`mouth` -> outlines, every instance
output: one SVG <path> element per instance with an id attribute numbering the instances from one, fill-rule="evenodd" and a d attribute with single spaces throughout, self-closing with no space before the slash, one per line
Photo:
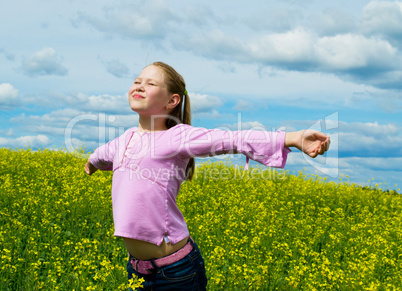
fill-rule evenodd
<path id="1" fill-rule="evenodd" d="M 139 94 L 134 94 L 132 97 L 135 99 L 144 99 L 146 98 L 141 95 Z"/>

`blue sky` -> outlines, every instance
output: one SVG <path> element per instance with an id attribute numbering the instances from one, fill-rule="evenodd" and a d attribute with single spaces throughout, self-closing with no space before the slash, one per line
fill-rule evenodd
<path id="1" fill-rule="evenodd" d="M 137 124 L 138 116 L 130 110 L 127 100 L 127 92 L 135 76 L 147 65 L 155 61 L 163 61 L 173 66 L 184 76 L 191 99 L 193 112 L 193 125 L 201 127 L 239 129 L 260 128 L 289 131 L 312 128 L 327 132 L 332 138 L 331 149 L 326 156 L 313 161 L 295 150 L 289 157 L 286 169 L 297 172 L 301 169 L 337 181 L 341 174 L 348 175 L 350 181 L 359 184 L 386 182 L 384 189 L 397 189 L 401 186 L 402 160 L 402 1 L 244 1 L 85 1 L 16 0 L 0 6 L 1 31 L 0 54 L 0 147 L 73 147 L 84 146 L 90 150 L 113 138 L 124 130 Z M 232 157 L 234 162 L 244 163 L 243 157 Z"/>

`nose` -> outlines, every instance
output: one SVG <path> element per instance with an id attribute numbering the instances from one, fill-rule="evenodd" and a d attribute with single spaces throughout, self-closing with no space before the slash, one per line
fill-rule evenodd
<path id="1" fill-rule="evenodd" d="M 131 94 L 135 92 L 144 92 L 144 86 L 143 88 L 142 84 L 133 84 L 130 89 L 130 94 Z"/>
<path id="2" fill-rule="evenodd" d="M 144 90 L 144 88 L 142 84 L 136 84 L 135 88 L 134 86 L 134 91 L 139 92 L 143 92 Z"/>

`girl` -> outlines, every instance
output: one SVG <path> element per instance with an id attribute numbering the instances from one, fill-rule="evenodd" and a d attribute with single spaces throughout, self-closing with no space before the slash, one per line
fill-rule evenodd
<path id="1" fill-rule="evenodd" d="M 131 109 L 139 114 L 139 126 L 127 130 L 123 135 L 96 149 L 85 165 L 86 174 L 92 175 L 96 170 L 113 170 L 112 196 L 115 231 L 114 235 L 122 237 L 129 254 L 129 259 L 127 267 L 129 280 L 134 275 L 145 279 L 143 286 L 145 290 L 205 290 L 207 283 L 203 259 L 197 246 L 190 236 L 187 226 L 176 204 L 176 200 L 181 184 L 184 180 L 191 180 L 194 172 L 194 157 L 209 156 L 232 153 L 241 153 L 258 162 L 271 167 L 284 167 L 290 147 L 296 147 L 312 157 L 322 154 L 329 148 L 329 137 L 322 133 L 310 130 L 289 133 L 252 130 L 236 131 L 232 132 L 215 129 L 211 130 L 191 126 L 190 103 L 184 80 L 172 67 L 159 61 L 144 68 L 129 90 L 128 98 Z"/>

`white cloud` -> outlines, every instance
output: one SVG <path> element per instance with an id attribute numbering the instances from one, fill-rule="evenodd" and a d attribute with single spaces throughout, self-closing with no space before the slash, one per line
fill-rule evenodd
<path id="1" fill-rule="evenodd" d="M 23 136 L 16 139 L 17 143 L 21 145 L 27 145 L 40 146 L 44 146 L 49 144 L 50 140 L 47 136 L 43 135 L 39 135 L 35 136 Z"/>
<path id="2" fill-rule="evenodd" d="M 191 106 L 192 111 L 196 113 L 203 112 L 209 112 L 221 106 L 222 106 L 223 102 L 218 97 L 214 96 L 209 96 L 211 95 L 193 93 L 189 93 L 190 98 Z"/>
<path id="3" fill-rule="evenodd" d="M 318 37 L 312 33 L 300 27 L 286 33 L 265 35 L 259 39 L 249 42 L 247 52 L 251 61 L 263 62 L 268 65 L 291 69 L 290 70 L 336 72 L 343 72 L 365 78 L 366 75 L 378 74 L 378 70 L 384 71 L 397 69 L 401 59 L 397 50 L 391 44 L 384 40 L 372 38 L 368 38 L 361 35 L 353 34 L 341 34 L 333 36 Z"/>
<path id="4" fill-rule="evenodd" d="M 339 150 L 341 154 L 350 156 L 365 157 L 400 157 L 402 154 L 402 150 L 400 146 L 402 143 L 402 136 L 393 136 L 391 135 L 384 138 L 379 138 L 375 136 L 371 135 L 366 135 L 359 133 L 339 133 Z"/>
<path id="5" fill-rule="evenodd" d="M 47 113 L 41 116 L 37 115 L 33 115 L 27 116 L 24 114 L 19 115 L 21 116 L 14 117 L 10 119 L 11 122 L 16 123 L 23 124 L 27 126 L 34 126 L 46 124 L 54 127 L 58 127 L 63 126 L 68 123 L 72 119 L 85 113 L 75 109 L 67 108 L 65 109 L 61 109 Z"/>
<path id="6" fill-rule="evenodd" d="M 7 83 L 4 83 L 0 84 L 0 108 L 5 109 L 9 109 L 14 107 L 18 105 L 18 103 L 19 91 L 12 86 L 11 84 Z"/>
<path id="7" fill-rule="evenodd" d="M 396 136 L 401 132 L 401 128 L 394 124 L 388 123 L 390 124 L 379 124 L 377 121 L 364 123 L 360 122 L 353 122 L 349 123 L 340 121 L 339 124 L 339 130 L 346 133 L 359 133 L 359 134 L 372 136 L 379 139 L 384 138 L 388 136 Z"/>
<path id="8" fill-rule="evenodd" d="M 363 37 L 360 35 L 346 34 L 344 35 L 338 35 L 331 37 L 324 37 L 319 39 L 316 44 L 316 56 L 318 59 L 321 68 L 325 70 L 339 70 L 344 71 L 361 69 L 365 69 L 370 73 L 374 70 L 391 70 L 397 67 L 399 57 L 397 54 L 397 50 L 386 41 L 377 39 Z"/>
<path id="9" fill-rule="evenodd" d="M 230 36 L 221 30 L 216 30 L 193 35 L 189 37 L 188 42 L 184 47 L 192 50 L 198 54 L 206 57 L 225 61 L 229 60 L 244 63 L 255 63 L 260 65 L 271 66 L 289 70 L 334 73 L 347 78 L 351 76 L 359 80 L 368 80 L 368 84 L 376 84 L 374 77 L 381 77 L 381 73 L 399 70 L 402 58 L 397 49 L 385 40 L 351 33 L 320 37 L 313 32 L 302 27 L 298 27 L 292 30 L 282 33 L 271 33 L 252 38 L 248 40 Z"/>
<path id="10" fill-rule="evenodd" d="M 40 51 L 36 52 L 29 57 L 24 59 L 21 66 L 22 72 L 26 75 L 31 76 L 35 76 L 54 75 L 63 76 L 67 74 L 68 70 L 61 64 L 63 58 L 57 54 L 53 48 L 48 47 L 43 49 Z"/>
<path id="11" fill-rule="evenodd" d="M 95 95 L 90 95 L 82 93 L 77 93 L 75 94 L 66 95 L 62 94 L 54 94 L 53 98 L 57 98 L 58 102 L 64 104 L 82 111 L 103 112 L 117 114 L 128 114 L 133 111 L 131 111 L 128 101 L 128 96 L 126 93 L 124 96 L 120 95 L 111 95 L 107 94 Z"/>
<path id="12" fill-rule="evenodd" d="M 43 135 L 38 135 L 34 136 L 22 136 L 14 139 L 10 138 L 4 138 L 0 137 L 0 146 L 9 147 L 43 147 L 49 145 L 50 141 L 50 140 L 47 136 Z"/>
<path id="13" fill-rule="evenodd" d="M 313 35 L 302 28 L 300 27 L 284 33 L 275 33 L 264 35 L 250 42 L 247 49 L 249 56 L 255 61 L 261 61 L 273 65 L 277 64 L 281 66 L 283 65 L 298 66 L 298 63 L 309 63 L 313 61 L 314 46 L 313 48 L 314 40 Z"/>
<path id="14" fill-rule="evenodd" d="M 87 103 L 81 107 L 84 108 L 88 110 L 100 112 L 106 112 L 104 111 L 111 112 L 111 111 L 118 112 L 126 112 L 129 108 L 128 101 L 128 97 L 126 96 L 114 96 L 106 94 L 102 94 L 104 95 L 93 95 L 88 97 L 88 103 Z"/>
<path id="15" fill-rule="evenodd" d="M 362 29 L 365 33 L 374 34 L 386 35 L 391 37 L 398 41 L 401 41 L 400 37 L 402 36 L 402 2 L 396 1 L 392 2 L 384 1 L 371 1 L 363 10 L 362 18 L 361 23 Z"/>
<path id="16" fill-rule="evenodd" d="M 340 155 L 346 156 L 365 157 L 402 157 L 402 149 L 400 145 L 402 144 L 402 135 L 389 133 L 391 134 L 386 135 L 382 133 L 376 133 L 364 132 L 370 128 L 368 125 L 364 130 L 356 128 L 355 132 L 339 132 L 339 149 Z"/>

